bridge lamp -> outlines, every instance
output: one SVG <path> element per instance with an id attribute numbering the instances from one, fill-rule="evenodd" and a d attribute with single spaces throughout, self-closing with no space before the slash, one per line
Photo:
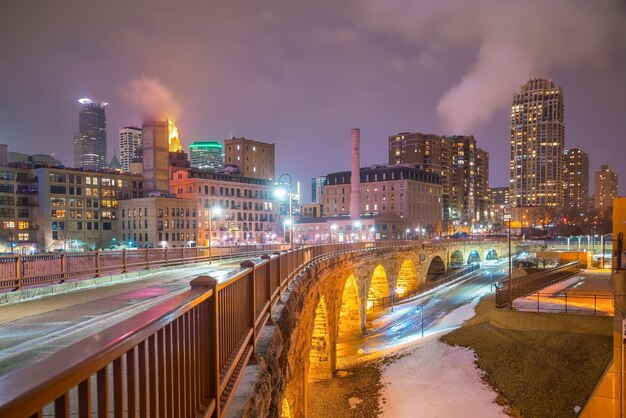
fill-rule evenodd
<path id="1" fill-rule="evenodd" d="M 220 206 L 217 206 L 213 207 L 208 207 L 208 233 L 206 234 L 208 239 L 209 257 L 209 263 L 211 263 L 211 259 L 212 253 L 211 255 L 212 227 L 212 221 L 213 215 L 220 215 L 223 211 L 221 207 Z"/>
<path id="2" fill-rule="evenodd" d="M 410 229 L 406 229 L 405 232 L 405 239 L 408 241 L 409 238 L 408 237 L 409 232 L 410 234 Z"/>
<path id="3" fill-rule="evenodd" d="M 354 228 L 353 228 L 356 232 L 356 238 L 357 240 L 361 240 L 361 232 L 360 234 L 361 222 L 359 221 L 355 221 L 353 225 Z"/>
<path id="4" fill-rule="evenodd" d="M 335 231 L 337 230 L 337 226 L 336 224 L 332 224 L 331 227 L 330 240 L 330 244 L 332 244 L 332 236 L 334 232 Z"/>
<path id="5" fill-rule="evenodd" d="M 283 189 L 285 188 L 280 187 L 275 190 L 275 196 L 282 200 L 283 198 L 288 197 L 289 201 L 289 236 L 291 249 L 293 250 L 293 237 L 292 204 L 293 199 L 292 190 L 292 186 L 293 182 L 291 176 L 288 174 L 281 174 L 278 179 L 278 182 L 281 183 L 281 179 L 284 177 L 288 178 L 288 190 Z"/>

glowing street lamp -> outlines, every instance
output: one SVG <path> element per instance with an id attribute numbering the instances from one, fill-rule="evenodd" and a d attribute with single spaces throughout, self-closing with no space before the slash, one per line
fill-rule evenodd
<path id="1" fill-rule="evenodd" d="M 214 214 L 218 215 L 222 213 L 222 208 L 218 206 L 214 206 L 216 207 L 208 207 L 208 232 L 207 234 L 208 238 L 209 260 L 209 264 L 211 264 L 212 260 L 212 243 L 211 245 L 212 237 L 212 218 Z"/>
<path id="2" fill-rule="evenodd" d="M 356 239 L 357 241 L 361 239 L 360 229 L 361 227 L 361 222 L 359 221 L 355 221 L 353 225 L 355 227 L 353 228 L 356 232 Z"/>
<path id="3" fill-rule="evenodd" d="M 275 192 L 275 196 L 282 200 L 287 194 L 289 201 L 289 236 L 291 249 L 293 250 L 293 236 L 292 203 L 293 198 L 292 195 L 292 177 L 288 174 L 283 174 L 279 176 L 278 181 L 280 184 L 282 177 L 287 177 L 289 179 L 289 183 L 288 193 L 282 188 L 278 188 Z"/>
<path id="4" fill-rule="evenodd" d="M 332 238 L 333 232 L 337 230 L 337 228 L 338 228 L 336 224 L 332 224 L 331 227 L 330 240 L 330 244 L 332 244 Z"/>

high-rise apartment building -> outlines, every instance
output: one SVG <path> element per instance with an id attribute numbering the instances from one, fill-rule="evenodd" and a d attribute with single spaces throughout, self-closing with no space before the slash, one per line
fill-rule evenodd
<path id="1" fill-rule="evenodd" d="M 206 141 L 204 142 L 193 142 L 189 147 L 189 156 L 191 163 L 191 168 L 202 170 L 206 170 L 223 171 L 224 165 L 224 153 L 222 144 L 214 141 Z"/>
<path id="2" fill-rule="evenodd" d="M 82 109 L 79 113 L 79 130 L 74 136 L 74 167 L 90 170 L 96 170 L 106 168 L 108 162 L 106 156 L 107 152 L 106 141 L 106 123 L 105 106 L 109 103 L 103 102 L 95 102 L 87 98 L 79 99 Z"/>
<path id="3" fill-rule="evenodd" d="M 322 193 L 324 185 L 326 181 L 326 176 L 313 177 L 311 183 L 312 188 L 311 191 L 311 203 L 322 203 Z"/>
<path id="4" fill-rule="evenodd" d="M 237 138 L 233 137 L 225 140 L 224 146 L 225 150 L 225 165 L 237 166 L 241 175 L 245 177 L 269 180 L 275 180 L 275 145 L 258 141 L 247 139 L 245 137 Z"/>
<path id="5" fill-rule="evenodd" d="M 585 152 L 579 149 L 565 149 L 564 154 L 564 208 L 568 209 L 587 210 L 589 202 L 589 155 Z"/>
<path id="6" fill-rule="evenodd" d="M 565 131 L 564 126 L 564 109 L 562 88 L 556 85 L 552 80 L 542 79 L 533 79 L 521 87 L 520 92 L 514 94 L 511 113 L 510 148 L 510 198 L 513 206 L 544 206 L 561 207 L 563 203 L 563 164 Z"/>
<path id="7" fill-rule="evenodd" d="M 142 142 L 142 129 L 135 127 L 125 127 L 119 130 L 120 152 L 120 163 L 122 167 L 122 171 L 126 173 L 140 173 L 136 171 L 138 167 L 136 164 L 141 156 Z"/>
<path id="8" fill-rule="evenodd" d="M 595 188 L 594 207 L 597 209 L 605 209 L 613 206 L 613 200 L 618 194 L 618 175 L 607 165 L 602 165 L 600 170 L 595 172 Z"/>
<path id="9" fill-rule="evenodd" d="M 435 173 L 441 178 L 443 213 L 443 230 L 447 232 L 453 232 L 461 226 L 466 225 L 470 226 L 483 221 L 489 204 L 488 184 L 489 166 L 488 153 L 477 147 L 475 138 L 471 136 L 442 136 L 430 134 L 404 132 L 389 137 L 389 164 L 405 164 L 419 166 L 423 171 Z"/>

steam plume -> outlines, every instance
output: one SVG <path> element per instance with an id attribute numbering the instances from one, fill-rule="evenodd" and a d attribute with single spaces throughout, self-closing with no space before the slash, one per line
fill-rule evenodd
<path id="1" fill-rule="evenodd" d="M 142 76 L 142 77 L 131 80 L 125 88 L 121 91 L 122 96 L 139 112 L 142 118 L 152 120 L 162 120 L 172 117 L 176 118 L 180 111 L 180 107 L 174 98 L 172 92 L 160 82 L 159 78 L 153 78 Z"/>

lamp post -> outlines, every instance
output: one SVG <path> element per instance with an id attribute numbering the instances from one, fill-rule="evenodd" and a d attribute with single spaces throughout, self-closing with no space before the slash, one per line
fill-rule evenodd
<path id="1" fill-rule="evenodd" d="M 406 229 L 405 232 L 405 238 L 408 242 L 409 238 L 410 229 Z"/>
<path id="2" fill-rule="evenodd" d="M 12 230 L 10 230 L 9 233 L 8 238 L 9 236 L 10 247 L 11 253 L 13 256 L 14 252 L 14 243 L 13 245 L 14 239 L 14 235 Z"/>
<path id="3" fill-rule="evenodd" d="M 292 177 L 288 174 L 281 174 L 278 179 L 279 184 L 283 177 L 287 177 L 289 181 L 288 197 L 289 199 L 289 232 L 290 246 L 293 251 L 293 232 L 292 209 Z M 282 188 L 276 191 L 279 198 L 285 195 L 285 192 Z"/>
<path id="4" fill-rule="evenodd" d="M 577 236 L 578 240 L 578 251 L 582 250 L 581 249 L 581 240 L 582 236 Z"/>
<path id="5" fill-rule="evenodd" d="M 208 238 L 209 260 L 209 264 L 211 264 L 212 260 L 212 243 L 211 245 L 212 237 L 212 220 L 213 214 L 219 215 L 221 213 L 222 209 L 221 207 L 208 207 L 208 235 L 207 233 Z"/>
<path id="6" fill-rule="evenodd" d="M 570 249 L 570 240 L 574 237 L 568 236 L 570 237 L 566 237 L 567 241 L 567 250 L 569 253 Z"/>
<path id="7" fill-rule="evenodd" d="M 423 340 L 424 332 L 423 313 L 424 308 L 423 307 L 418 305 L 417 307 L 416 305 L 416 309 L 420 314 L 421 332 L 421 337 Z"/>
<path id="8" fill-rule="evenodd" d="M 513 308 L 513 299 L 512 276 L 512 265 L 511 242 L 511 221 L 512 213 L 503 213 L 503 219 L 508 221 L 508 235 L 507 233 L 508 239 L 508 270 L 509 278 L 508 276 L 509 285 L 510 307 L 511 311 Z M 505 208 L 507 207 L 512 208 L 508 204 Z"/>
<path id="9" fill-rule="evenodd" d="M 608 234 L 601 235 L 601 239 L 602 255 L 602 269 L 606 268 L 605 267 L 605 242 L 604 237 L 609 236 L 607 235 L 612 235 L 612 233 L 606 233 Z"/>
<path id="10" fill-rule="evenodd" d="M 331 225 L 330 238 L 330 244 L 332 244 L 332 236 L 334 231 L 336 231 L 337 227 L 336 223 Z"/>

